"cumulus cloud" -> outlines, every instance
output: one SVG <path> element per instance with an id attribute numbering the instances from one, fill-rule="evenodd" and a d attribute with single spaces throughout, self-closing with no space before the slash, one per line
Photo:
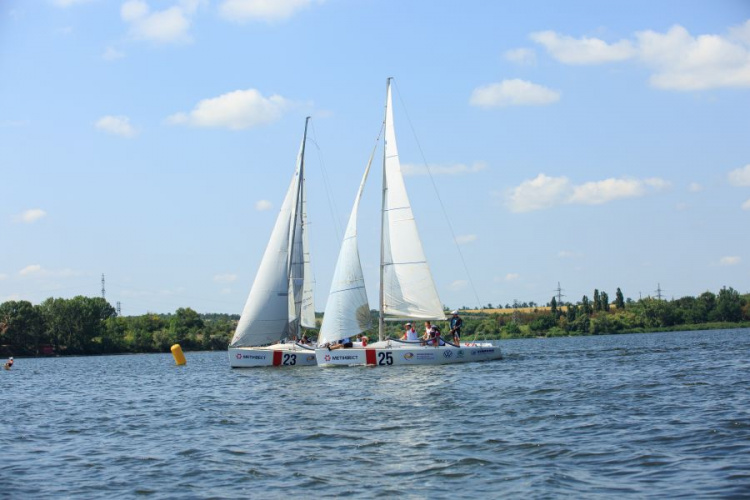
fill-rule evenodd
<path id="1" fill-rule="evenodd" d="M 530 36 L 532 40 L 540 44 L 557 60 L 566 64 L 584 65 L 626 60 L 632 58 L 636 52 L 631 41 L 623 40 L 610 44 L 600 39 L 584 37 L 578 39 L 568 36 L 558 34 L 552 31 L 533 32 Z"/>
<path id="2" fill-rule="evenodd" d="M 511 79 L 478 87 L 472 93 L 470 100 L 471 106 L 484 107 L 498 107 L 522 105 L 543 105 L 553 103 L 560 99 L 560 92 L 556 91 L 534 83 L 519 79 Z"/>
<path id="3" fill-rule="evenodd" d="M 273 95 L 267 98 L 254 88 L 245 90 L 238 90 L 215 97 L 202 100 L 189 113 L 179 112 L 167 118 L 167 122 L 173 124 L 182 124 L 199 127 L 210 127 L 227 128 L 233 130 L 239 130 L 266 124 L 277 121 L 291 105 L 290 101 L 278 95 Z"/>
<path id="4" fill-rule="evenodd" d="M 25 267 L 19 271 L 19 275 L 24 276 L 25 276 L 41 272 L 42 268 L 41 265 L 35 264 L 33 265 L 29 265 Z"/>
<path id="5" fill-rule="evenodd" d="M 750 164 L 743 167 L 735 169 L 728 173 L 728 178 L 729 182 L 734 186 L 743 187 L 750 186 Z"/>
<path id="6" fill-rule="evenodd" d="M 311 0 L 224 0 L 219 6 L 219 12 L 220 16 L 227 20 L 240 23 L 251 21 L 263 21 L 267 22 L 282 21 L 287 19 L 298 12 L 310 6 L 314 2 Z"/>
<path id="7" fill-rule="evenodd" d="M 20 214 L 15 216 L 14 219 L 17 222 L 26 223 L 28 224 L 33 223 L 47 215 L 47 214 L 44 210 L 37 208 L 35 209 L 30 209 L 25 211 Z"/>
<path id="8" fill-rule="evenodd" d="M 455 291 L 465 289 L 468 285 L 468 280 L 455 280 L 449 285 L 449 289 Z"/>
<path id="9" fill-rule="evenodd" d="M 612 178 L 575 185 L 566 177 L 551 177 L 542 173 L 533 179 L 527 180 L 511 190 L 507 198 L 507 204 L 512 212 L 526 212 L 544 209 L 567 204 L 597 205 L 620 199 L 641 197 L 651 192 L 660 191 L 669 187 L 669 183 L 663 179 L 655 178 L 642 179 Z"/>
<path id="10" fill-rule="evenodd" d="M 95 124 L 96 128 L 105 132 L 127 138 L 131 138 L 137 136 L 137 131 L 130 123 L 128 116 L 116 116 L 108 115 L 99 119 Z"/>
<path id="11" fill-rule="evenodd" d="M 575 65 L 603 63 L 630 60 L 636 60 L 651 69 L 650 85 L 663 89 L 691 91 L 725 87 L 750 87 L 750 19 L 743 24 L 729 29 L 727 35 L 707 34 L 695 36 L 682 26 L 676 24 L 664 33 L 651 30 L 637 32 L 632 39 L 609 43 L 601 39 L 585 37 L 576 38 L 549 31 L 537 32 L 530 35 L 532 40 L 542 45 L 552 57 L 562 63 Z"/>
<path id="12" fill-rule="evenodd" d="M 741 262 L 741 258 L 737 256 L 724 256 L 726 257 L 722 257 L 719 261 L 720 266 L 732 266 L 737 265 Z"/>
<path id="13" fill-rule="evenodd" d="M 750 211 L 750 198 L 741 205 L 741 209 Z"/>
<path id="14" fill-rule="evenodd" d="M 33 264 L 25 267 L 18 272 L 19 276 L 27 277 L 31 276 L 61 278 L 76 276 L 80 274 L 80 273 L 70 269 L 51 270 L 43 268 L 40 264 Z"/>
<path id="15" fill-rule="evenodd" d="M 504 277 L 505 281 L 514 281 L 519 279 L 520 278 L 520 274 L 516 273 L 509 273 Z"/>
<path id="16" fill-rule="evenodd" d="M 503 55 L 504 59 L 508 60 L 508 61 L 523 65 L 534 65 L 536 62 L 536 54 L 533 49 L 525 48 L 518 48 L 505 51 Z"/>
<path id="17" fill-rule="evenodd" d="M 695 193 L 703 191 L 704 187 L 700 184 L 695 182 L 693 182 L 689 184 L 688 189 L 690 192 Z"/>
<path id="18" fill-rule="evenodd" d="M 271 209 L 273 205 L 270 201 L 266 200 L 260 200 L 255 203 L 255 209 L 258 211 L 267 211 Z"/>
<path id="19" fill-rule="evenodd" d="M 114 48 L 115 47 L 107 46 L 102 56 L 102 58 L 107 61 L 112 61 L 120 59 L 125 57 L 125 53 Z"/>
<path id="20" fill-rule="evenodd" d="M 456 242 L 460 245 L 471 243 L 477 240 L 477 235 L 473 234 L 468 234 L 466 235 L 460 235 L 456 237 Z"/>
<path id="21" fill-rule="evenodd" d="M 226 273 L 228 274 L 220 274 L 216 275 L 213 277 L 213 281 L 219 283 L 230 283 L 236 281 L 238 275 Z"/>
<path id="22" fill-rule="evenodd" d="M 460 163 L 444 165 L 431 165 L 401 164 L 402 172 L 405 176 L 415 176 L 432 174 L 433 175 L 459 175 L 475 173 L 486 169 L 487 165 L 483 162 L 476 162 L 470 165 Z"/>
<path id="23" fill-rule="evenodd" d="M 67 8 L 75 5 L 87 3 L 93 1 L 91 0 L 52 0 L 52 3 L 57 6 L 63 8 Z"/>
<path id="24" fill-rule="evenodd" d="M 177 4 L 164 10 L 152 11 L 147 3 L 142 0 L 129 0 L 121 5 L 120 13 L 122 20 L 129 24 L 131 37 L 137 40 L 145 40 L 157 43 L 186 43 L 192 40 L 188 32 L 192 23 L 191 18 L 198 6 L 198 0 L 183 0 Z"/>

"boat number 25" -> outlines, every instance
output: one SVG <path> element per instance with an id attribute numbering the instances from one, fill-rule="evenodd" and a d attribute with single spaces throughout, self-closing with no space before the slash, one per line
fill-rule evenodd
<path id="1" fill-rule="evenodd" d="M 390 352 L 382 352 L 378 353 L 378 365 L 382 366 L 387 365 L 391 365 L 393 364 L 393 360 L 392 353 Z"/>
<path id="2" fill-rule="evenodd" d="M 282 364 L 286 366 L 287 365 L 296 365 L 296 354 L 284 354 Z"/>

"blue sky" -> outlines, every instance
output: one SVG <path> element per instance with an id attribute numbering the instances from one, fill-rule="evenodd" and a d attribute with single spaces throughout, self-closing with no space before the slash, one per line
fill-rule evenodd
<path id="1" fill-rule="evenodd" d="M 619 286 L 627 297 L 653 295 L 659 283 L 667 297 L 693 295 L 727 286 L 750 292 L 750 3 L 744 1 L 576 2 L 227 0 L 202 1 L 7 0 L 0 5 L 0 301 L 24 299 L 37 303 L 50 296 L 99 295 L 101 273 L 107 276 L 107 299 L 121 302 L 123 315 L 190 307 L 202 312 L 240 313 L 291 175 L 306 115 L 313 116 L 307 178 L 317 310 L 323 311 L 344 224 L 382 118 L 386 77 L 395 76 L 394 108 L 400 151 L 415 215 L 442 301 L 451 307 L 519 301 L 547 302 L 560 281 L 567 299 L 576 300 L 598 288 L 612 295 Z M 371 305 L 377 298 L 379 173 L 372 174 L 360 215 L 360 246 Z"/>

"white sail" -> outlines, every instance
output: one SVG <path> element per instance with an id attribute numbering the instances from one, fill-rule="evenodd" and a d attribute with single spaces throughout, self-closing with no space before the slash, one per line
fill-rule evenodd
<path id="1" fill-rule="evenodd" d="M 393 122 L 390 80 L 387 91 L 385 130 L 383 214 L 383 225 L 382 294 L 382 306 L 384 314 L 393 317 L 423 319 L 446 319 L 423 249 L 403 179 L 398 153 Z"/>
<path id="2" fill-rule="evenodd" d="M 297 161 L 295 172 L 285 197 L 242 313 L 230 347 L 246 347 L 268 345 L 296 333 L 299 312 L 294 304 L 296 295 L 301 298 L 303 265 L 301 236 L 301 197 L 303 177 L 304 149 L 307 125 Z"/>
<path id="3" fill-rule="evenodd" d="M 308 328 L 317 328 L 316 323 L 314 305 L 314 279 L 312 270 L 309 241 L 309 227 L 307 217 L 305 184 L 303 179 L 302 196 L 302 244 L 304 263 L 304 280 L 302 290 L 301 315 L 301 326 Z"/>
<path id="4" fill-rule="evenodd" d="M 363 332 L 371 327 L 371 319 L 357 242 L 357 222 L 358 210 L 363 191 L 370 169 L 373 157 L 369 160 L 353 205 L 336 265 L 330 291 L 318 340 L 319 345 L 336 341 Z"/>

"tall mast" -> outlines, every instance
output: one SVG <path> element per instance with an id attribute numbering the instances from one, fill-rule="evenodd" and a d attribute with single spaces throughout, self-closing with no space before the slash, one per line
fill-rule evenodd
<path id="1" fill-rule="evenodd" d="M 385 252 L 384 241 L 385 212 L 386 196 L 387 189 L 386 174 L 387 135 L 386 131 L 387 123 L 388 101 L 392 77 L 387 78 L 386 99 L 384 120 L 383 165 L 383 182 L 381 212 L 381 233 L 380 237 L 381 241 L 380 256 L 380 277 L 379 300 L 379 319 L 378 336 L 380 341 L 384 340 L 385 335 L 384 318 L 384 256 Z"/>
<path id="2" fill-rule="evenodd" d="M 292 260 L 294 254 L 293 250 L 296 243 L 297 238 L 300 237 L 294 229 L 296 226 L 298 218 L 302 218 L 302 208 L 304 201 L 302 198 L 304 191 L 303 187 L 304 179 L 304 167 L 306 140 L 308 125 L 310 117 L 306 117 L 300 156 L 300 163 L 297 186 L 296 201 L 294 211 L 294 216 L 291 220 L 292 236 L 290 240 L 287 264 L 287 273 L 290 277 L 291 290 L 294 294 L 294 284 L 291 275 Z M 297 312 L 296 301 L 296 296 L 291 297 L 295 302 L 295 326 L 296 330 L 294 333 L 298 340 L 301 335 L 301 314 Z M 301 231 L 305 231 L 304 226 Z M 304 272 L 304 263 L 303 265 L 303 274 Z"/>

